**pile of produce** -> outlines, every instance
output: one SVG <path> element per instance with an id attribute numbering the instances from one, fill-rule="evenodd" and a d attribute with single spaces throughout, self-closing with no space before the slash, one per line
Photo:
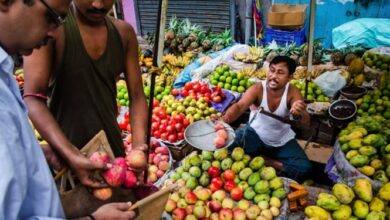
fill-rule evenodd
<path id="1" fill-rule="evenodd" d="M 272 219 L 280 215 L 280 209 L 283 200 L 286 196 L 286 192 L 284 188 L 283 180 L 276 176 L 276 172 L 274 168 L 264 166 L 264 159 L 260 156 L 253 158 L 246 154 L 242 148 L 235 148 L 230 155 L 226 148 L 212 152 L 204 151 L 199 155 L 195 152 L 183 159 L 181 166 L 169 175 L 171 179 L 166 182 L 166 184 L 176 183 L 180 188 L 171 194 L 164 209 L 176 219 L 200 219 L 204 218 L 215 219 Z"/>
<path id="2" fill-rule="evenodd" d="M 233 59 L 244 63 L 251 63 L 256 64 L 263 60 L 264 53 L 263 49 L 258 47 L 252 47 L 254 46 L 250 47 L 247 53 L 235 52 L 233 54 Z"/>
<path id="3" fill-rule="evenodd" d="M 216 103 L 220 103 L 225 98 L 225 94 L 220 87 L 213 87 L 210 91 L 209 85 L 206 83 L 202 83 L 198 81 L 193 81 L 195 82 L 187 82 L 181 90 L 177 89 L 173 89 L 171 93 L 173 96 L 178 97 L 179 95 L 184 98 L 189 96 L 196 100 L 198 100 L 202 97 L 204 99 L 207 104 L 211 101 L 212 101 Z"/>
<path id="4" fill-rule="evenodd" d="M 351 63 L 353 59 L 361 57 L 362 55 L 365 51 L 365 49 L 358 46 L 353 46 L 351 45 L 344 48 L 332 50 L 331 53 L 331 60 L 333 64 L 337 66 L 340 65 L 344 65 L 349 66 Z"/>
<path id="5" fill-rule="evenodd" d="M 168 147 L 156 140 L 151 140 L 150 147 L 149 157 L 148 162 L 149 160 L 148 174 L 147 183 L 152 184 L 156 182 L 165 175 L 165 174 L 170 168 L 171 167 L 170 162 L 170 156 Z"/>
<path id="6" fill-rule="evenodd" d="M 209 51 L 209 50 L 218 51 L 230 45 L 232 41 L 230 34 L 230 30 L 226 30 L 225 32 L 217 34 L 213 33 L 209 29 L 206 33 L 200 26 L 191 24 L 190 19 L 179 20 L 175 17 L 172 17 L 169 23 L 165 37 L 164 45 L 166 51 L 169 51 L 169 53 L 178 54 L 185 52 L 203 53 Z"/>
<path id="7" fill-rule="evenodd" d="M 163 75 L 168 75 L 173 77 L 173 81 L 183 70 L 183 69 L 191 63 L 195 57 L 193 52 L 186 52 L 179 55 L 175 55 L 171 53 L 167 54 L 162 57 L 162 66 L 161 68 Z"/>
<path id="8" fill-rule="evenodd" d="M 24 84 L 24 70 L 20 68 L 21 69 L 17 69 L 14 74 L 15 80 L 17 81 L 19 88 L 23 88 Z"/>
<path id="9" fill-rule="evenodd" d="M 131 132 L 130 120 L 130 116 L 129 111 L 125 111 L 124 114 L 123 120 L 122 118 L 118 123 L 119 127 L 122 131 Z"/>
<path id="10" fill-rule="evenodd" d="M 306 98 L 309 101 L 325 102 L 329 102 L 330 101 L 329 97 L 326 96 L 316 84 L 314 81 L 310 81 L 308 87 L 308 91 L 307 89 L 308 94 Z M 305 97 L 305 81 L 299 80 L 291 80 L 290 82 L 291 84 L 296 86 L 301 92 L 302 96 Z"/>
<path id="11" fill-rule="evenodd" d="M 390 215 L 390 209 L 389 205 L 390 197 L 390 183 L 385 184 L 377 193 L 373 191 L 372 187 L 367 179 L 357 179 L 352 188 L 342 183 L 338 183 L 333 186 L 331 193 L 320 193 L 317 198 L 316 205 L 306 207 L 305 213 L 310 219 L 327 220 L 363 219 L 372 220 L 387 219 Z"/>
<path id="12" fill-rule="evenodd" d="M 390 136 L 390 123 L 381 116 L 364 116 L 357 119 L 349 124 L 346 129 L 342 130 L 339 135 L 339 141 L 341 145 L 341 148 L 350 164 L 355 167 L 363 174 L 375 180 L 385 183 L 389 181 L 390 175 L 390 145 L 387 144 L 387 141 Z"/>
<path id="13" fill-rule="evenodd" d="M 211 84 L 231 91 L 236 92 L 242 93 L 246 91 L 249 87 L 253 85 L 255 82 L 251 81 L 248 76 L 244 76 L 242 73 L 238 73 L 234 71 L 230 71 L 230 66 L 228 65 L 224 65 L 218 67 L 213 71 L 209 77 Z"/>
<path id="14" fill-rule="evenodd" d="M 366 65 L 373 69 L 377 70 L 385 74 L 386 74 L 390 73 L 390 57 L 389 55 L 381 54 L 377 54 L 373 52 L 369 51 L 365 53 L 362 58 L 365 64 Z"/>
<path id="15" fill-rule="evenodd" d="M 124 106 L 129 106 L 129 100 L 127 86 L 126 82 L 123 80 L 119 80 L 117 83 L 117 95 L 116 100 L 119 105 Z"/>
<path id="16" fill-rule="evenodd" d="M 350 73 L 350 82 L 348 83 L 352 84 L 352 83 L 356 86 L 361 86 L 365 80 L 364 69 L 364 64 L 361 58 L 356 58 L 354 59 L 353 59 L 348 67 L 348 73 Z"/>
<path id="17" fill-rule="evenodd" d="M 153 52 L 150 50 L 149 49 L 143 50 L 139 47 L 138 52 L 139 65 L 141 70 L 141 73 L 148 73 L 150 69 L 153 65 Z"/>
<path id="18" fill-rule="evenodd" d="M 388 86 L 381 89 L 377 89 L 369 91 L 368 93 L 361 98 L 356 101 L 356 103 L 358 107 L 358 115 L 363 116 L 381 115 L 387 119 L 390 119 L 390 85 L 388 85 Z"/>

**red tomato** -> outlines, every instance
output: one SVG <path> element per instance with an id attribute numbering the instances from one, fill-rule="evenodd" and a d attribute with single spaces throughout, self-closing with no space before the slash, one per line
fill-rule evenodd
<path id="1" fill-rule="evenodd" d="M 153 133 L 153 136 L 157 138 L 160 138 L 161 136 L 161 132 L 159 130 L 155 130 Z"/>
<path id="2" fill-rule="evenodd" d="M 166 128 L 167 126 L 163 124 L 160 124 L 159 129 L 159 131 L 163 133 L 164 132 L 166 132 Z"/>
<path id="3" fill-rule="evenodd" d="M 129 120 L 129 112 L 127 110 L 124 114 L 124 118 L 128 120 Z"/>
<path id="4" fill-rule="evenodd" d="M 182 90 L 181 93 L 182 98 L 183 97 L 187 97 L 189 94 L 187 90 Z"/>
<path id="5" fill-rule="evenodd" d="M 158 112 L 158 116 L 162 119 L 166 118 L 167 114 L 164 110 L 160 109 Z"/>
<path id="6" fill-rule="evenodd" d="M 204 100 L 207 104 L 210 100 L 210 98 L 208 97 L 204 96 Z"/>
<path id="7" fill-rule="evenodd" d="M 175 88 L 176 89 L 172 89 L 171 94 L 174 96 L 178 96 L 179 94 L 179 90 Z"/>
<path id="8" fill-rule="evenodd" d="M 221 101 L 221 97 L 219 96 L 214 96 L 212 99 L 213 102 L 220 103 Z"/>
<path id="9" fill-rule="evenodd" d="M 168 140 L 168 133 L 164 132 L 162 133 L 161 134 L 161 139 L 166 140 Z"/>
<path id="10" fill-rule="evenodd" d="M 183 129 L 183 124 L 181 123 L 176 123 L 174 126 L 176 131 L 179 132 Z"/>
<path id="11" fill-rule="evenodd" d="M 173 143 L 177 141 L 177 135 L 175 134 L 170 134 L 168 137 L 168 141 L 171 143 Z"/>
<path id="12" fill-rule="evenodd" d="M 178 114 L 173 117 L 173 118 L 176 123 L 182 123 L 183 122 L 183 118 L 181 117 L 184 117 L 180 114 Z"/>
<path id="13" fill-rule="evenodd" d="M 193 87 L 194 91 L 197 92 L 201 92 L 201 86 L 197 84 L 194 84 Z"/>
<path id="14" fill-rule="evenodd" d="M 170 134 L 174 131 L 174 127 L 170 125 L 169 124 L 166 128 L 166 131 Z"/>
<path id="15" fill-rule="evenodd" d="M 209 90 L 207 85 L 202 85 L 200 91 L 200 92 L 204 94 L 209 92 Z"/>
<path id="16" fill-rule="evenodd" d="M 217 185 L 220 189 L 223 185 L 223 181 L 221 177 L 214 177 L 211 182 L 212 183 L 216 184 L 216 187 Z"/>
<path id="17" fill-rule="evenodd" d="M 184 135 L 183 132 L 178 132 L 177 135 L 177 139 L 180 140 L 184 139 Z"/>
<path id="18" fill-rule="evenodd" d="M 126 121 L 121 121 L 120 123 L 119 121 L 119 126 L 121 130 L 127 130 L 127 125 Z"/>
<path id="19" fill-rule="evenodd" d="M 187 82 L 186 84 L 185 82 L 184 88 L 187 90 L 189 90 L 193 88 L 193 84 L 191 82 Z"/>
<path id="20" fill-rule="evenodd" d="M 223 177 L 225 181 L 234 180 L 235 176 L 235 174 L 231 169 L 227 169 L 229 170 L 224 171 L 222 175 L 222 177 Z"/>
<path id="21" fill-rule="evenodd" d="M 235 188 L 233 188 L 230 192 L 231 198 L 237 201 L 241 200 L 243 196 L 243 192 L 242 189 L 241 189 L 237 187 Z"/>
<path id="22" fill-rule="evenodd" d="M 161 108 L 157 106 L 158 107 L 154 107 L 152 111 L 152 113 L 157 116 L 158 116 L 158 112 L 162 109 Z"/>
<path id="23" fill-rule="evenodd" d="M 184 127 L 187 127 L 190 123 L 188 119 L 186 117 L 185 119 L 184 117 L 183 122 Z"/>
<path id="24" fill-rule="evenodd" d="M 152 130 L 154 131 L 159 129 L 159 123 L 157 122 L 152 122 L 151 127 Z"/>
<path id="25" fill-rule="evenodd" d="M 156 122 L 160 123 L 161 119 L 157 116 L 156 115 L 152 115 L 152 122 Z"/>
<path id="26" fill-rule="evenodd" d="M 158 107 L 159 105 L 159 101 L 156 99 L 154 99 L 153 102 L 153 107 Z"/>
<path id="27" fill-rule="evenodd" d="M 212 166 L 208 168 L 208 171 L 207 171 L 210 176 L 210 177 L 215 178 L 213 177 L 218 177 L 220 172 L 219 168 L 214 166 Z"/>
<path id="28" fill-rule="evenodd" d="M 224 185 L 224 189 L 229 192 L 233 189 L 236 188 L 236 184 L 233 182 L 235 181 L 229 180 L 227 181 L 226 181 Z"/>
<path id="29" fill-rule="evenodd" d="M 214 192 L 220 189 L 222 187 L 220 187 L 216 184 L 215 183 L 211 183 L 209 186 L 209 189 L 213 192 Z"/>

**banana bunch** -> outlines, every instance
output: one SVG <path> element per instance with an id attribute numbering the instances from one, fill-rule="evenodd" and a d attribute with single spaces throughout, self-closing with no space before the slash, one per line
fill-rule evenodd
<path id="1" fill-rule="evenodd" d="M 253 46 L 249 48 L 249 54 L 259 58 L 263 58 L 264 54 L 264 50 L 263 49 L 258 47 L 253 47 Z"/>
<path id="2" fill-rule="evenodd" d="M 254 74 L 254 76 L 258 78 L 259 79 L 265 79 L 267 75 L 266 71 L 262 68 L 258 69 L 257 69 Z"/>
<path id="3" fill-rule="evenodd" d="M 260 62 L 264 55 L 264 52 L 262 48 L 256 47 L 250 47 L 249 49 L 249 53 L 245 53 L 235 52 L 233 54 L 233 58 L 234 60 L 246 63 L 256 63 Z"/>
<path id="4" fill-rule="evenodd" d="M 139 65 L 142 66 L 140 67 L 145 66 L 149 68 L 153 66 L 153 58 L 149 57 L 144 57 L 144 56 L 142 53 L 139 57 Z"/>
<path id="5" fill-rule="evenodd" d="M 306 68 L 298 68 L 300 69 L 296 69 L 295 73 L 293 75 L 293 79 L 303 79 L 307 78 L 309 74 L 308 73 Z"/>
<path id="6" fill-rule="evenodd" d="M 239 71 L 239 75 L 240 74 L 244 76 L 246 76 L 250 78 L 253 77 L 256 71 L 256 69 L 249 67 L 245 67 L 243 68 Z"/>

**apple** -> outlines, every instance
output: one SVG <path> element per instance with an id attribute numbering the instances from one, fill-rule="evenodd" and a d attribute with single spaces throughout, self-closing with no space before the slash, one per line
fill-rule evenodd
<path id="1" fill-rule="evenodd" d="M 279 216 L 280 212 L 279 208 L 275 207 L 272 207 L 269 209 L 274 217 L 275 217 Z"/>
<path id="2" fill-rule="evenodd" d="M 173 213 L 173 220 L 184 220 L 186 215 L 186 212 L 184 208 L 177 208 L 175 209 L 174 209 L 172 213 Z"/>
<path id="3" fill-rule="evenodd" d="M 176 201 L 172 200 L 173 199 L 168 199 L 165 206 L 165 211 L 169 213 L 173 211 L 176 207 Z"/>
<path id="4" fill-rule="evenodd" d="M 215 212 L 210 215 L 210 220 L 219 220 L 219 214 Z"/>
<path id="5" fill-rule="evenodd" d="M 223 186 L 223 181 L 221 177 L 215 177 L 211 180 L 211 183 L 217 184 L 215 185 L 220 188 Z"/>
<path id="6" fill-rule="evenodd" d="M 244 211 L 240 209 L 234 209 L 233 212 L 233 219 L 236 220 L 246 220 L 246 215 L 245 211 Z"/>
<path id="7" fill-rule="evenodd" d="M 227 208 L 224 208 L 220 210 L 219 215 L 219 220 L 232 220 L 233 218 L 233 214 L 231 209 Z"/>
<path id="8" fill-rule="evenodd" d="M 236 187 L 237 188 L 233 188 L 230 192 L 231 198 L 237 201 L 241 200 L 243 195 L 243 191 L 240 188 Z"/>
<path id="9" fill-rule="evenodd" d="M 233 182 L 235 181 L 229 180 L 225 182 L 224 187 L 224 188 L 227 192 L 231 192 L 232 189 L 236 188 L 236 184 Z"/>
<path id="10" fill-rule="evenodd" d="M 191 191 L 188 187 L 184 186 L 180 188 L 178 192 L 179 192 L 179 196 L 182 198 L 186 196 L 185 195 L 189 192 L 191 192 Z"/>
<path id="11" fill-rule="evenodd" d="M 186 214 L 189 215 L 191 215 L 193 212 L 195 206 L 193 205 L 189 205 L 184 209 L 186 210 Z"/>
<path id="12" fill-rule="evenodd" d="M 158 170 L 156 173 L 157 177 L 160 178 L 165 174 L 165 172 L 161 170 Z"/>
<path id="13" fill-rule="evenodd" d="M 213 200 L 209 202 L 208 205 L 208 206 L 212 212 L 219 212 L 220 209 L 221 211 L 222 206 L 221 202 L 216 200 Z"/>
<path id="14" fill-rule="evenodd" d="M 197 198 L 202 201 L 207 201 L 209 199 L 211 195 L 210 196 L 210 191 L 204 188 L 200 188 L 202 189 L 197 190 L 194 192 Z"/>
<path id="15" fill-rule="evenodd" d="M 156 154 L 161 153 L 159 154 L 165 155 L 169 155 L 169 152 L 168 147 L 164 146 L 160 146 L 162 147 L 157 147 L 155 150 Z"/>
<path id="16" fill-rule="evenodd" d="M 263 210 L 269 209 L 269 203 L 266 201 L 259 201 L 258 204 L 257 204 L 260 209 Z"/>
<path id="17" fill-rule="evenodd" d="M 202 206 L 195 206 L 193 212 L 196 218 L 197 217 L 199 219 L 206 217 L 206 211 L 204 207 Z"/>
<path id="18" fill-rule="evenodd" d="M 103 201 L 108 199 L 111 198 L 112 194 L 112 189 L 108 187 L 104 188 L 96 189 L 93 190 L 93 195 L 98 199 Z"/>
<path id="19" fill-rule="evenodd" d="M 212 195 L 212 200 L 215 200 L 221 202 L 226 198 L 226 194 L 224 190 L 219 190 L 215 191 Z"/>
<path id="20" fill-rule="evenodd" d="M 148 172 L 151 173 L 156 173 L 158 171 L 158 167 L 155 165 L 150 165 L 148 168 Z"/>
<path id="21" fill-rule="evenodd" d="M 243 199 L 241 200 L 237 203 L 237 207 L 241 209 L 242 210 L 247 211 L 245 210 L 249 209 L 250 205 L 250 202 L 247 200 Z"/>
<path id="22" fill-rule="evenodd" d="M 177 203 L 177 207 L 182 208 L 186 208 L 188 205 L 185 200 L 186 199 L 182 199 L 182 198 L 178 200 Z"/>
<path id="23" fill-rule="evenodd" d="M 92 161 L 99 164 L 107 165 L 110 161 L 110 159 L 108 155 L 105 151 L 98 151 L 93 153 L 92 153 L 90 157 L 88 158 Z"/>
<path id="24" fill-rule="evenodd" d="M 177 192 L 172 192 L 174 193 L 170 194 L 169 199 L 170 199 L 176 202 L 180 199 L 179 193 Z"/>
<path id="25" fill-rule="evenodd" d="M 271 198 L 269 202 L 270 206 L 278 208 L 282 207 L 281 206 L 281 202 L 279 198 L 275 197 L 271 197 Z"/>
<path id="26" fill-rule="evenodd" d="M 190 204 L 195 204 L 197 200 L 197 196 L 192 192 L 188 192 L 185 196 L 185 199 L 186 203 L 192 205 Z"/>
<path id="27" fill-rule="evenodd" d="M 229 198 L 225 198 L 222 202 L 222 208 L 226 208 L 233 209 L 234 205 L 234 201 L 233 200 Z"/>
<path id="28" fill-rule="evenodd" d="M 166 161 L 160 161 L 158 165 L 159 169 L 165 171 L 169 169 L 170 167 L 169 163 Z"/>
<path id="29" fill-rule="evenodd" d="M 187 215 L 185 218 L 185 220 L 198 220 L 198 218 L 191 214 L 192 215 Z"/>
<path id="30" fill-rule="evenodd" d="M 266 218 L 267 220 L 272 219 L 273 219 L 273 215 L 271 211 L 272 210 L 262 210 L 260 214 L 262 216 Z"/>
<path id="31" fill-rule="evenodd" d="M 260 209 L 257 205 L 253 205 L 248 209 L 247 209 L 245 213 L 246 213 L 246 217 L 251 220 L 253 219 L 257 219 L 256 218 L 260 213 L 261 210 Z"/>
<path id="32" fill-rule="evenodd" d="M 230 180 L 234 180 L 235 176 L 235 173 L 230 169 L 228 169 L 224 171 L 222 175 L 223 179 L 226 181 Z"/>
<path id="33" fill-rule="evenodd" d="M 213 177 L 218 177 L 220 172 L 219 168 L 214 166 L 210 166 L 212 167 L 209 167 L 207 171 L 210 176 L 210 177 L 215 178 Z"/>

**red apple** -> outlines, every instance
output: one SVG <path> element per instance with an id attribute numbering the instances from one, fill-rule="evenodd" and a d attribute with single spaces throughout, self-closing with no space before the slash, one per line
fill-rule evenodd
<path id="1" fill-rule="evenodd" d="M 219 215 L 219 220 L 232 220 L 233 218 L 233 214 L 231 209 L 227 208 L 224 208 L 220 210 Z"/>
<path id="2" fill-rule="evenodd" d="M 241 189 L 237 187 L 233 189 L 230 192 L 231 198 L 237 201 L 242 199 L 243 193 L 242 189 Z"/>
<path id="3" fill-rule="evenodd" d="M 226 198 L 226 194 L 224 190 L 219 190 L 215 191 L 212 195 L 212 200 L 215 200 L 221 202 Z"/>
<path id="4" fill-rule="evenodd" d="M 196 195 L 192 192 L 188 192 L 185 196 L 185 200 L 187 204 L 195 204 L 197 200 L 197 199 Z"/>
<path id="5" fill-rule="evenodd" d="M 176 201 L 172 200 L 173 199 L 168 199 L 166 204 L 165 207 L 165 211 L 169 213 L 173 211 L 176 207 Z"/>
<path id="6" fill-rule="evenodd" d="M 177 208 L 175 209 L 174 209 L 172 213 L 173 213 L 173 220 L 184 220 L 186 215 L 186 212 L 184 208 Z"/>
<path id="7" fill-rule="evenodd" d="M 225 170 L 222 175 L 223 179 L 226 181 L 232 180 L 233 181 L 235 177 L 235 173 L 230 169 L 226 170 Z"/>
<path id="8" fill-rule="evenodd" d="M 233 212 L 233 219 L 236 220 L 246 220 L 246 216 L 245 211 L 244 211 L 240 209 L 235 209 Z"/>
<path id="9" fill-rule="evenodd" d="M 211 178 L 218 177 L 220 172 L 219 168 L 212 166 L 208 168 L 208 174 L 209 174 Z"/>
<path id="10" fill-rule="evenodd" d="M 221 211 L 222 206 L 221 202 L 216 200 L 213 200 L 209 202 L 208 205 L 208 206 L 212 212 L 219 212 L 220 209 Z"/>

